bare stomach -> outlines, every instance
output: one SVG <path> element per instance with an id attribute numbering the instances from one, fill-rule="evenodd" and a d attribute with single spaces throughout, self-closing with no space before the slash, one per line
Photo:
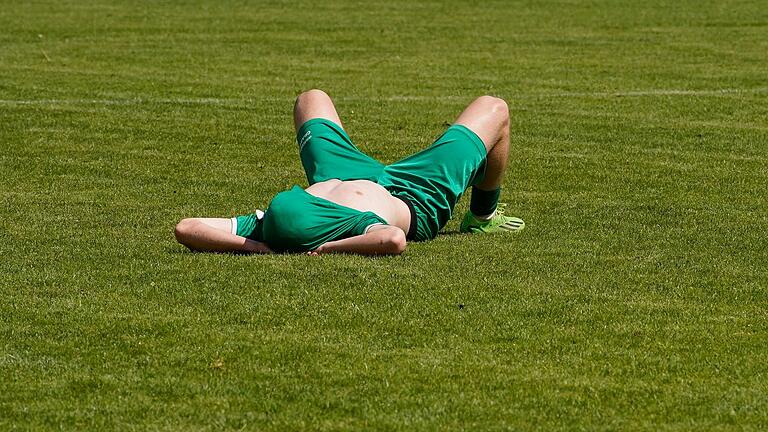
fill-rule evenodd
<path id="1" fill-rule="evenodd" d="M 376 183 L 366 180 L 343 181 L 336 179 L 332 179 L 322 182 L 318 182 L 304 190 L 317 197 L 322 198 L 337 204 L 363 212 L 368 211 L 372 212 L 384 219 L 390 225 L 399 226 L 407 235 L 410 223 L 410 212 L 407 205 L 399 199 L 394 197 L 383 187 Z"/>

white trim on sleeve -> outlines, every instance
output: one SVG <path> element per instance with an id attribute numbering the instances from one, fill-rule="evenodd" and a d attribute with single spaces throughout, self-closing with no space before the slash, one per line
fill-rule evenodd
<path id="1" fill-rule="evenodd" d="M 231 234 L 237 234 L 237 226 L 238 226 L 236 217 L 232 217 L 231 220 Z"/>
<path id="2" fill-rule="evenodd" d="M 372 227 L 379 225 L 387 225 L 383 223 L 375 223 L 367 226 L 364 231 L 364 234 L 367 234 Z"/>

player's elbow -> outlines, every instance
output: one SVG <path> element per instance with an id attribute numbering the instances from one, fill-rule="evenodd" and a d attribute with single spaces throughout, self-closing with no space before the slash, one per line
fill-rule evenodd
<path id="1" fill-rule="evenodd" d="M 402 254 L 405 250 L 407 245 L 407 241 L 405 233 L 399 229 L 393 229 L 388 231 L 386 237 L 382 240 L 385 247 L 386 253 L 396 255 Z"/>
<path id="2" fill-rule="evenodd" d="M 177 241 L 182 244 L 189 247 L 192 240 L 195 234 L 197 226 L 199 222 L 193 218 L 185 218 L 180 221 L 175 227 L 174 231 L 174 235 Z"/>

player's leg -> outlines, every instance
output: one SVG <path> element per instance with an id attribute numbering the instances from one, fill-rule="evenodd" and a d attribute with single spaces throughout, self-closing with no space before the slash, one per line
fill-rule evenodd
<path id="1" fill-rule="evenodd" d="M 449 219 L 458 200 L 469 186 L 473 186 L 469 216 L 482 222 L 483 227 L 488 228 L 490 223 L 494 224 L 494 230 L 503 225 L 505 229 L 512 225 L 522 227 L 522 221 L 508 224 L 510 218 L 501 216 L 496 210 L 509 151 L 509 115 L 507 105 L 503 100 L 484 95 L 471 103 L 450 127 L 426 149 L 387 166 L 384 175 L 379 183 L 391 190 L 401 191 L 422 204 L 418 227 L 419 239 L 433 238 Z"/>
<path id="2" fill-rule="evenodd" d="M 294 107 L 294 125 L 297 133 L 302 125 L 308 121 L 313 119 L 320 118 L 330 120 L 343 129 L 341 121 L 331 98 L 324 91 L 317 89 L 313 89 L 304 92 L 297 97 Z"/>
<path id="3" fill-rule="evenodd" d="M 486 171 L 484 180 L 477 187 L 482 190 L 494 190 L 500 186 L 506 169 L 509 154 L 510 136 L 509 128 L 510 124 L 509 110 L 506 102 L 502 99 L 490 96 L 482 96 L 474 101 L 460 114 L 455 123 L 466 127 L 478 135 L 483 142 L 487 150 Z"/>
<path id="4" fill-rule="evenodd" d="M 315 89 L 304 92 L 298 96 L 294 108 L 294 124 L 296 128 L 300 157 L 310 185 L 330 179 L 351 180 L 363 179 L 374 180 L 384 167 L 379 162 L 362 152 L 355 146 L 342 126 L 340 118 L 330 97 L 323 91 Z"/>
<path id="5" fill-rule="evenodd" d="M 455 123 L 466 127 L 475 133 L 483 142 L 487 151 L 485 177 L 479 184 L 473 186 L 470 202 L 470 211 L 465 217 L 461 226 L 461 232 L 518 231 L 524 227 L 524 223 L 521 219 L 502 215 L 502 211 L 497 211 L 498 201 L 510 151 L 510 119 L 508 106 L 504 100 L 490 96 L 482 96 L 474 101 L 460 114 Z"/>
<path id="6" fill-rule="evenodd" d="M 174 234 L 178 242 L 186 246 L 193 251 L 218 252 L 258 252 L 263 253 L 270 252 L 269 248 L 263 243 L 236 234 L 233 229 L 235 218 L 184 218 L 175 227 Z"/>

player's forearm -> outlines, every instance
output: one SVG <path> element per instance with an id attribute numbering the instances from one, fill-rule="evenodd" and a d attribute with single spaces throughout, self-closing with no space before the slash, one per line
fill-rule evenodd
<path id="1" fill-rule="evenodd" d="M 387 229 L 383 229 L 372 231 L 366 234 L 326 243 L 318 248 L 314 251 L 321 254 L 328 253 L 350 253 L 366 255 L 377 255 L 400 254 L 405 250 L 406 244 L 405 235 L 403 231 L 396 227 L 389 226 Z"/>
<path id="2" fill-rule="evenodd" d="M 224 231 L 213 228 L 202 223 L 191 223 L 181 229 L 177 227 L 175 234 L 178 241 L 193 251 L 208 252 L 234 252 L 257 253 L 268 253 L 272 251 L 263 243 L 259 242 Z"/>

